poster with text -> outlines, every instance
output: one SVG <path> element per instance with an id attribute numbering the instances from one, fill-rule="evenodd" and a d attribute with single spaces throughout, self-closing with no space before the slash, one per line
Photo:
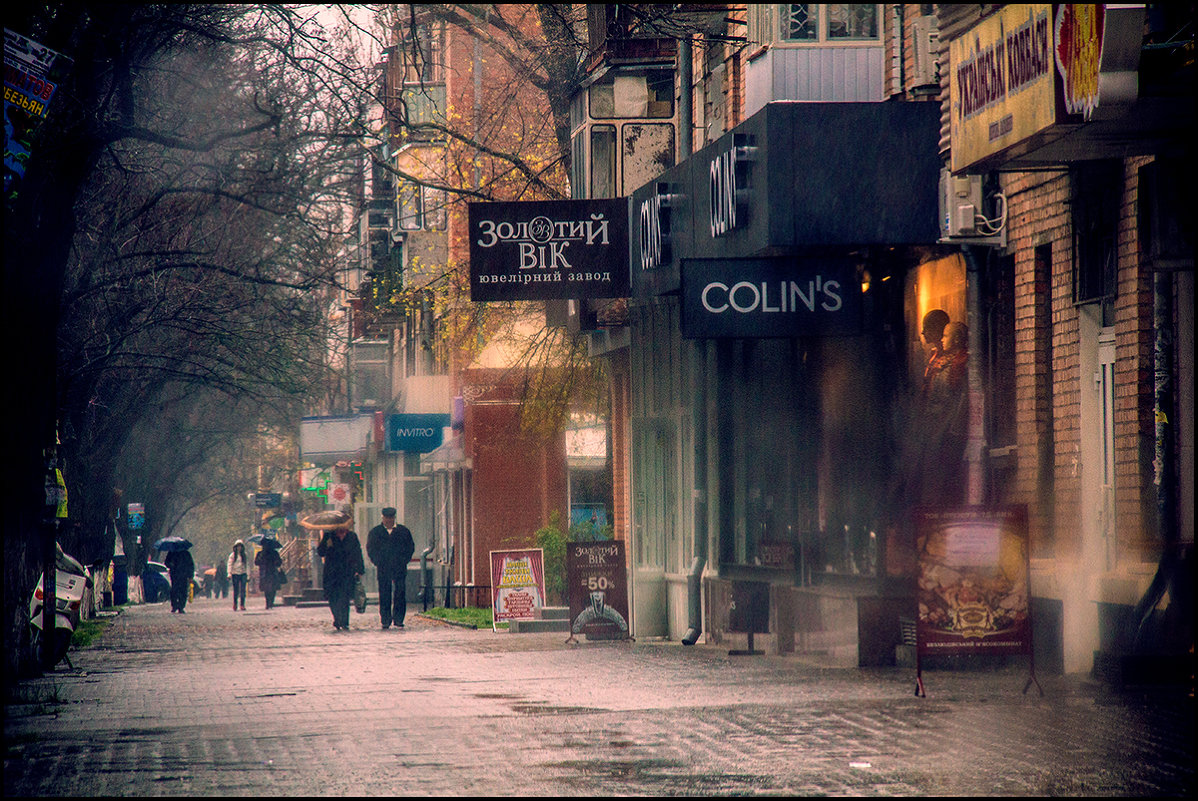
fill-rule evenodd
<path id="1" fill-rule="evenodd" d="M 537 610 L 544 606 L 545 590 L 543 563 L 543 551 L 539 549 L 490 551 L 493 610 L 493 619 L 495 623 L 506 621 L 535 619 Z"/>
<path id="2" fill-rule="evenodd" d="M 1003 653 L 1031 653 L 1031 632 L 1029 608 L 1029 562 L 1026 506 L 991 508 L 919 509 L 915 516 L 919 573 L 917 589 L 918 610 L 917 645 L 922 654 Z"/>
<path id="3" fill-rule="evenodd" d="M 571 636 L 584 632 L 588 639 L 621 639 L 629 637 L 627 578 L 624 543 L 618 540 L 591 542 L 571 542 L 567 544 L 567 574 L 571 627 Z"/>

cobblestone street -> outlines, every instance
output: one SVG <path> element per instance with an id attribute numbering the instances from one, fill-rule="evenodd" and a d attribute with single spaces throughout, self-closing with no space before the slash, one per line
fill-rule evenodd
<path id="1" fill-rule="evenodd" d="M 256 609 L 234 613 L 223 600 L 197 599 L 184 615 L 171 615 L 166 604 L 127 607 L 97 643 L 45 677 L 21 684 L 5 711 L 4 794 L 11 796 L 281 795 L 1134 795 L 1194 794 L 1193 700 L 1114 695 L 1082 677 L 1039 676 L 1045 694 L 1022 693 L 1027 669 L 924 671 L 927 698 L 913 696 L 914 672 L 907 669 L 823 669 L 788 656 L 730 656 L 725 647 L 657 642 L 564 644 L 562 634 L 509 634 L 447 626 L 410 613 L 406 629 L 379 630 L 375 607 L 352 617 L 350 632 L 333 632 L 328 609 L 261 608 L 262 598 L 249 599 Z"/>

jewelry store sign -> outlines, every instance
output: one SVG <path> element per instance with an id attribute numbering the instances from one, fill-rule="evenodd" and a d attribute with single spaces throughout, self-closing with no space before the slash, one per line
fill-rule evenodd
<path id="1" fill-rule="evenodd" d="M 630 288 L 628 227 L 629 207 L 627 198 L 612 199 L 478 203 L 469 204 L 469 223 L 471 300 L 490 301 L 628 297 Z"/>

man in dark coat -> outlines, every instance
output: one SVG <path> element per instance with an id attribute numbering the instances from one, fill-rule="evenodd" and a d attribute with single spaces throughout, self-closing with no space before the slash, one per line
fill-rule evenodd
<path id="1" fill-rule="evenodd" d="M 323 582 L 324 594 L 329 603 L 336 630 L 349 630 L 349 608 L 357 578 L 366 572 L 360 542 L 355 532 L 349 530 L 348 521 L 344 526 L 325 532 L 316 552 L 324 559 Z"/>
<path id="2" fill-rule="evenodd" d="M 389 629 L 393 621 L 397 628 L 403 628 L 406 614 L 406 578 L 408 566 L 414 552 L 414 542 L 410 531 L 405 525 L 396 523 L 396 508 L 387 507 L 382 510 L 383 522 L 371 529 L 368 535 L 367 552 L 378 573 L 379 603 L 382 630 Z"/>
<path id="3" fill-rule="evenodd" d="M 185 608 L 190 592 L 190 585 L 195 573 L 195 566 L 193 558 L 189 550 L 170 551 L 166 556 L 164 562 L 169 571 L 171 583 L 171 612 L 185 613 Z"/>

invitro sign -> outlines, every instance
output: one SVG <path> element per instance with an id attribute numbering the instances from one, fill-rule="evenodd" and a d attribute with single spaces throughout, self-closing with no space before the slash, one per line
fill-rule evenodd
<path id="1" fill-rule="evenodd" d="M 443 441 L 443 428 L 450 426 L 451 419 L 449 414 L 392 414 L 387 417 L 387 450 L 394 451 L 428 453 L 439 447 Z"/>

